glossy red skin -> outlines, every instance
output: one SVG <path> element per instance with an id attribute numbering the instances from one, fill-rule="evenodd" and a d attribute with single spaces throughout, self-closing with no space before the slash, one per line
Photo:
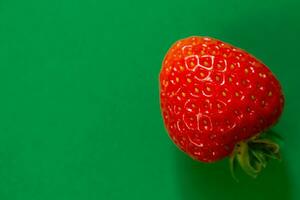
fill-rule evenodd
<path id="1" fill-rule="evenodd" d="M 179 148 L 195 159 L 204 162 L 213 162 L 228 156 L 233 150 L 236 143 L 250 138 L 260 133 L 276 123 L 282 112 L 284 103 L 284 98 L 279 82 L 268 68 L 260 61 L 245 51 L 223 42 L 212 38 L 195 36 L 177 41 L 169 50 L 165 57 L 160 74 L 160 100 L 162 113 L 165 125 L 170 137 Z"/>

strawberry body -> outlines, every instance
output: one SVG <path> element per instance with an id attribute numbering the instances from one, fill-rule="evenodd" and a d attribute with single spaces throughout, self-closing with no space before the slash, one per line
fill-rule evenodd
<path id="1" fill-rule="evenodd" d="M 194 36 L 177 41 L 169 50 L 165 56 L 160 74 L 160 100 L 162 113 L 165 126 L 171 138 L 178 147 L 193 158 L 200 161 L 207 162 L 213 162 L 228 156 L 233 152 L 236 145 L 240 142 L 246 141 L 258 135 L 269 128 L 276 123 L 282 112 L 284 103 L 284 98 L 281 87 L 278 81 L 269 69 L 260 61 L 245 51 L 216 39 L 205 37 Z"/>

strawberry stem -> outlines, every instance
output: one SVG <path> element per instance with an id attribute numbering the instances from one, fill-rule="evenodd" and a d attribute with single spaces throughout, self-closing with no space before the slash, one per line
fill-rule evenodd
<path id="1" fill-rule="evenodd" d="M 274 137 L 281 139 L 280 137 L 274 135 L 274 132 L 270 133 L 269 132 L 256 136 L 246 141 L 242 141 L 236 144 L 235 148 L 230 158 L 230 168 L 233 178 L 237 180 L 234 173 L 236 168 L 237 162 L 245 172 L 250 176 L 254 178 L 260 173 L 262 169 L 266 167 L 269 160 L 274 159 L 281 160 L 280 151 L 280 146 L 274 141 Z"/>

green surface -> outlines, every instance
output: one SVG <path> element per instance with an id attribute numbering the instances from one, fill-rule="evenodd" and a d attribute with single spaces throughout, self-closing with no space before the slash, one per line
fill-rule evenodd
<path id="1" fill-rule="evenodd" d="M 261 199 L 300 200 L 300 162 L 299 157 L 300 125 L 299 88 L 300 84 L 299 71 L 300 22 L 299 1 L 254 0 L 256 1 L 222 0 L 194 0 L 189 2 L 176 0 L 162 1 L 137 1 L 66 0 L 28 1 L 0 0 L 0 200 L 74 200 L 78 199 L 91 200 L 141 199 L 204 200 Z M 230 176 L 227 160 L 211 165 L 195 162 L 176 149 L 169 139 L 165 131 L 160 114 L 158 96 L 158 74 L 164 54 L 174 41 L 190 35 L 207 35 L 224 40 L 249 51 L 264 61 L 278 77 L 282 84 L 286 95 L 286 107 L 280 122 L 275 128 L 285 139 L 282 163 L 272 162 L 256 181 L 239 174 L 241 181 L 238 185 Z"/>

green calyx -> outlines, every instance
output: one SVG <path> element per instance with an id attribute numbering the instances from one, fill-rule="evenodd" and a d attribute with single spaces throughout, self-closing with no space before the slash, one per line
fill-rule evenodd
<path id="1" fill-rule="evenodd" d="M 280 146 L 274 141 L 282 139 L 277 135 L 273 132 L 267 132 L 262 134 L 261 134 L 252 138 L 247 141 L 242 141 L 236 144 L 235 148 L 230 158 L 230 167 L 233 178 L 237 180 L 234 172 L 238 163 L 242 169 L 251 177 L 256 178 L 263 168 L 267 166 L 268 161 L 272 159 L 281 160 L 280 151 Z"/>

